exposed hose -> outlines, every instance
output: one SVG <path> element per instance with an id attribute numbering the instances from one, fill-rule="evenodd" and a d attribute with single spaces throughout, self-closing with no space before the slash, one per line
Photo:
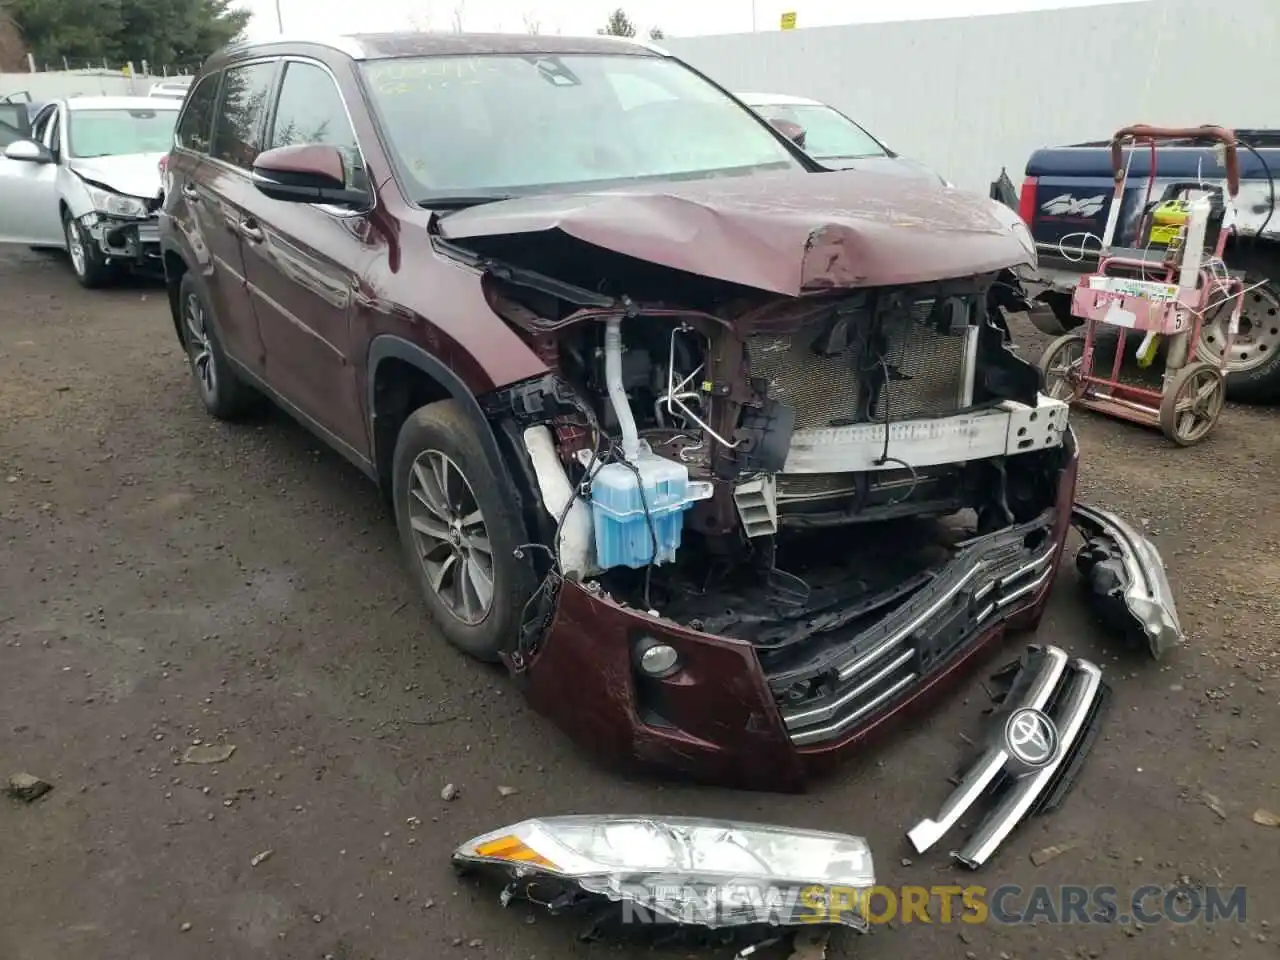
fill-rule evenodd
<path id="1" fill-rule="evenodd" d="M 639 457 L 639 439 L 637 426 L 626 395 L 623 378 L 622 357 L 621 317 L 612 317 L 607 322 L 604 345 L 606 385 L 622 437 L 622 452 L 627 462 L 635 464 Z"/>

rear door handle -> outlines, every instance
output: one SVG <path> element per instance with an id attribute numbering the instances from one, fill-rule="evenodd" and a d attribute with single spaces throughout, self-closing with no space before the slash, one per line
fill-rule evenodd
<path id="1" fill-rule="evenodd" d="M 255 243 L 260 243 L 265 239 L 265 235 L 261 228 L 256 225 L 256 221 L 248 220 L 239 222 L 239 231 L 244 238 Z"/>

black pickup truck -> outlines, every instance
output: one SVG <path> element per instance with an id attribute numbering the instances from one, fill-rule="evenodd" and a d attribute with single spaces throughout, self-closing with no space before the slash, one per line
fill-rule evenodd
<path id="1" fill-rule="evenodd" d="M 1082 322 L 1070 314 L 1070 293 L 1082 273 L 1093 270 L 1115 191 L 1109 140 L 1036 150 L 1029 159 L 1019 197 L 1019 211 L 1036 241 L 1041 277 L 1028 292 L 1051 309 L 1032 312 L 1035 324 L 1046 333 L 1061 334 Z M 1280 213 L 1276 212 L 1277 177 L 1280 173 L 1280 130 L 1240 130 L 1236 132 L 1241 182 L 1236 202 L 1236 234 L 1229 240 L 1225 258 L 1228 269 L 1242 272 L 1250 283 L 1269 282 L 1248 291 L 1241 322 L 1228 363 L 1228 391 L 1234 399 L 1259 402 L 1280 401 Z M 1207 191 L 1220 194 L 1225 174 L 1221 152 L 1200 141 L 1188 140 L 1163 143 L 1156 149 L 1154 181 L 1150 146 L 1140 146 L 1124 157 L 1130 172 L 1117 226 L 1115 246 L 1140 248 L 1140 222 L 1148 201 L 1159 201 L 1167 189 L 1190 183 L 1203 183 Z M 1227 311 L 1223 310 L 1215 323 L 1206 323 L 1197 352 L 1202 356 L 1221 352 Z"/>

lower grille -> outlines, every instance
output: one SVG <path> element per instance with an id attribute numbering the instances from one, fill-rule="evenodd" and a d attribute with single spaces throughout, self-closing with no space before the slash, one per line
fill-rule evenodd
<path id="1" fill-rule="evenodd" d="M 1056 546 L 1042 543 L 1036 547 L 977 553 L 962 551 L 930 589 L 893 612 L 861 639 L 857 650 L 835 665 L 820 693 L 801 703 L 787 702 L 782 715 L 792 741 L 801 747 L 837 738 L 906 695 L 917 681 L 1017 603 L 1043 586 L 1053 575 Z"/>
<path id="2" fill-rule="evenodd" d="M 850 336 L 847 348 L 831 356 L 815 351 L 814 342 L 821 334 L 789 336 L 758 335 L 748 339 L 747 348 L 752 375 L 766 379 L 769 396 L 794 407 L 796 430 L 817 429 L 857 422 L 878 422 L 955 413 L 964 401 L 966 332 L 943 331 L 931 318 L 935 300 L 925 299 L 914 302 L 907 312 L 880 320 L 883 343 L 874 352 L 860 336 Z M 860 416 L 860 391 L 887 377 L 887 382 Z"/>

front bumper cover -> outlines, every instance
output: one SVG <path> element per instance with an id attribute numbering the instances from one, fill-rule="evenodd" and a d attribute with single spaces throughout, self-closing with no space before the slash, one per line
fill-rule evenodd
<path id="1" fill-rule="evenodd" d="M 1072 510 L 1072 521 L 1085 538 L 1085 545 L 1077 552 L 1076 563 L 1098 615 L 1107 623 L 1120 630 L 1136 643 L 1145 645 L 1154 658 L 1160 658 L 1166 651 L 1182 642 L 1184 637 L 1161 556 L 1152 542 L 1119 517 L 1108 511 L 1076 503 Z"/>
<path id="2" fill-rule="evenodd" d="M 979 801 L 989 798 L 994 804 L 954 859 L 972 869 L 983 866 L 1018 825 L 1033 814 L 1051 809 L 1061 802 L 1091 746 L 1108 695 L 1098 666 L 1086 660 L 1072 658 L 1055 646 L 1033 646 L 1018 666 L 1001 707 L 995 712 L 990 741 L 980 756 L 971 764 L 937 816 L 920 821 L 906 834 L 918 854 L 927 851 L 955 826 Z"/>
<path id="3" fill-rule="evenodd" d="M 1009 631 L 1034 628 L 1045 606 L 1069 526 L 1078 463 L 1074 438 L 1067 430 L 1067 458 L 1059 475 L 1051 522 L 1026 544 L 994 537 L 961 556 L 932 587 L 878 629 L 859 635 L 833 666 L 858 667 L 819 704 L 780 703 L 780 675 L 767 675 L 752 644 L 704 632 L 615 603 L 594 584 L 561 584 L 549 626 L 533 656 L 518 665 L 508 661 L 532 706 L 600 759 L 616 766 L 742 788 L 796 792 L 880 735 L 930 705 L 968 673 Z M 683 667 L 676 675 L 659 679 L 642 679 L 633 664 L 636 646 L 653 640 L 676 647 Z M 798 724 L 792 712 L 840 700 L 831 718 Z M 834 723 L 838 728 L 800 741 L 799 735 Z M 897 636 L 908 623 L 919 636 Z M 982 561 L 981 572 L 969 575 L 972 560 Z M 875 664 L 861 656 L 876 651 Z"/>

